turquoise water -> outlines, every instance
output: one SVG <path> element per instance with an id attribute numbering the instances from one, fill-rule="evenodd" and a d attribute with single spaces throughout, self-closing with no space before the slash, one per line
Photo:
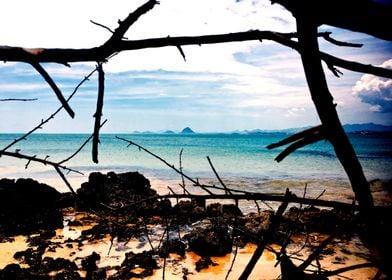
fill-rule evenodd
<path id="1" fill-rule="evenodd" d="M 220 176 L 230 184 L 249 189 L 262 186 L 275 185 L 280 181 L 291 182 L 347 182 L 344 171 L 336 159 L 331 145 L 327 142 L 321 142 L 302 148 L 279 163 L 273 160 L 283 148 L 271 150 L 266 149 L 267 145 L 287 137 L 285 133 L 267 133 L 255 135 L 231 134 L 138 134 L 116 135 L 135 142 L 155 153 L 179 168 L 179 153 L 183 148 L 182 163 L 185 172 L 191 176 L 211 180 L 215 178 L 207 161 L 206 156 L 210 157 Z M 84 173 L 85 177 L 73 174 L 68 175 L 71 179 L 86 180 L 86 176 L 93 171 L 99 171 L 106 172 L 112 170 L 118 172 L 137 170 L 149 177 L 165 182 L 180 182 L 181 177 L 166 166 L 160 161 L 135 147 L 127 147 L 127 143 L 119 140 L 112 134 L 105 134 L 100 137 L 99 164 L 92 163 L 90 143 L 75 157 L 65 164 Z M 392 161 L 392 138 L 384 135 L 349 135 L 358 155 L 368 180 L 377 179 L 391 179 Z M 59 161 L 71 155 L 84 141 L 89 135 L 75 134 L 36 134 L 12 147 L 9 151 L 20 149 L 20 153 L 37 156 L 43 158 L 50 154 L 49 160 Z M 52 168 L 35 163 L 31 163 L 25 170 L 26 161 L 2 156 L 0 160 L 0 177 L 31 177 L 44 180 L 58 180 L 57 174 Z M 13 134 L 0 134 L 0 148 L 4 146 L 19 135 Z"/>

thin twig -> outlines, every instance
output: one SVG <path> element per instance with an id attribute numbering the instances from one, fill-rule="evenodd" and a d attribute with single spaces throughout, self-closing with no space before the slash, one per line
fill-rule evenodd
<path id="1" fill-rule="evenodd" d="M 15 101 L 27 102 L 32 101 L 36 101 L 39 99 L 37 98 L 7 98 L 5 99 L 0 99 L 0 102 Z"/>
<path id="2" fill-rule="evenodd" d="M 109 32 L 113 34 L 115 32 L 112 30 L 108 27 L 104 25 L 99 23 L 92 20 L 90 20 L 91 23 L 98 26 L 103 28 L 109 31 Z M 124 39 L 126 39 L 125 37 Z"/>
<path id="3" fill-rule="evenodd" d="M 80 147 L 71 155 L 65 159 L 59 162 L 59 164 L 62 164 L 70 160 L 78 154 L 90 141 L 93 137 L 93 133 L 92 135 L 90 135 Z M 104 123 L 103 121 L 100 127 L 102 127 L 107 121 L 108 120 L 104 120 Z"/>
<path id="4" fill-rule="evenodd" d="M 230 188 L 229 190 L 223 181 L 220 177 L 215 168 L 209 156 L 207 156 L 207 159 L 210 166 L 213 172 L 220 183 L 225 190 L 225 193 L 228 194 L 232 194 L 230 190 Z"/>

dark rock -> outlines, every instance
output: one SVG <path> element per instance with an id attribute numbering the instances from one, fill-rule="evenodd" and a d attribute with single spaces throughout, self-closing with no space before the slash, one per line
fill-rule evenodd
<path id="1" fill-rule="evenodd" d="M 178 239 L 172 239 L 174 240 L 164 241 L 159 251 L 159 256 L 163 258 L 166 257 L 168 257 L 170 253 L 175 253 L 179 255 L 183 258 L 185 257 L 186 244 L 180 240 Z"/>
<path id="2" fill-rule="evenodd" d="M 21 268 L 18 264 L 8 264 L 4 269 L 0 270 L 0 280 L 8 280 L 13 279 L 18 280 L 29 279 L 29 273 L 25 270 Z"/>
<path id="3" fill-rule="evenodd" d="M 232 204 L 226 204 L 214 203 L 207 206 L 207 208 L 206 213 L 207 217 L 218 217 L 222 216 L 227 219 L 232 219 L 236 217 L 240 217 L 243 215 L 241 211 L 236 205 Z"/>
<path id="4" fill-rule="evenodd" d="M 196 201 L 191 201 L 187 200 L 185 201 L 181 201 L 174 206 L 173 209 L 173 213 L 180 224 L 187 223 L 192 223 L 199 220 L 204 218 L 205 217 L 205 213 L 204 208 L 198 206 Z"/>
<path id="5" fill-rule="evenodd" d="M 57 280 L 81 280 L 82 278 L 78 272 L 74 271 L 71 271 L 65 270 L 57 274 L 56 275 L 54 279 Z"/>
<path id="6" fill-rule="evenodd" d="M 196 253 L 202 256 L 222 256 L 232 251 L 232 245 L 233 243 L 231 235 L 230 235 L 228 226 L 225 221 L 221 218 L 216 218 L 214 219 L 206 220 L 199 225 L 194 228 L 191 232 L 184 237 L 188 242 L 190 249 Z"/>
<path id="7" fill-rule="evenodd" d="M 210 257 L 203 257 L 196 262 L 195 270 L 199 272 L 200 270 L 208 268 L 210 265 L 214 266 L 218 265 L 212 261 Z"/>
<path id="8" fill-rule="evenodd" d="M 58 191 L 51 187 L 31 179 L 18 179 L 17 181 L 9 179 L 0 179 L 0 233 L 11 235 L 22 234 L 29 234 L 37 231 L 41 229 L 55 229 L 63 226 L 61 209 L 57 203 L 61 195 Z"/>
<path id="9" fill-rule="evenodd" d="M 119 269 L 117 273 L 108 278 L 114 280 L 114 279 L 118 280 L 135 278 L 144 278 L 153 274 L 154 269 L 157 269 L 158 267 L 157 261 L 154 259 L 152 251 L 145 251 L 136 255 L 132 252 L 126 253 L 125 258 Z M 142 272 L 138 273 L 131 271 L 137 267 L 144 269 Z"/>
<path id="10" fill-rule="evenodd" d="M 255 213 L 251 213 L 240 219 L 240 220 L 243 225 L 244 230 L 249 236 L 250 239 L 254 239 L 253 241 L 257 240 L 263 236 L 264 234 L 268 229 L 271 223 L 271 216 L 272 218 L 274 212 L 273 211 L 269 211 L 265 210 L 258 214 Z"/>
<path id="11" fill-rule="evenodd" d="M 281 228 L 283 228 L 283 231 L 296 230 L 297 232 L 312 231 L 323 233 L 329 233 L 335 231 L 338 227 L 339 229 L 352 230 L 348 226 L 352 225 L 353 215 L 350 211 L 339 211 L 334 209 L 330 210 L 313 207 L 302 209 L 292 207 L 283 215 L 283 219 L 281 223 Z"/>
<path id="12" fill-rule="evenodd" d="M 88 271 L 93 271 L 97 269 L 98 268 L 96 264 L 97 261 L 100 260 L 100 255 L 95 252 L 92 253 L 92 254 L 88 256 L 83 259 L 82 258 L 81 265 L 83 270 Z"/>
<path id="13" fill-rule="evenodd" d="M 110 171 L 107 175 L 98 172 L 94 172 L 89 175 L 89 181 L 82 184 L 80 189 L 77 192 L 77 204 L 80 209 L 106 210 L 111 209 L 117 209 L 115 214 L 124 215 L 131 215 L 135 214 L 144 215 L 160 215 L 171 210 L 170 201 L 159 201 L 156 197 L 156 191 L 151 188 L 149 180 L 137 172 L 130 172 L 119 174 Z M 130 205 L 131 203 L 132 207 L 124 207 L 124 205 Z"/>

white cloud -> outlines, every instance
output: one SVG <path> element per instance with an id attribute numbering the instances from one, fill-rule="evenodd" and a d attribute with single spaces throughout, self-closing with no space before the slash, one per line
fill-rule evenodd
<path id="1" fill-rule="evenodd" d="M 369 110 L 373 112 L 380 112 L 384 113 L 388 112 L 392 112 L 392 80 L 388 79 L 381 78 L 368 74 L 364 74 L 361 78 L 355 85 L 352 90 L 353 90 L 353 94 L 358 96 L 362 102 L 370 104 Z M 381 66 L 388 68 L 392 68 L 392 59 L 384 62 Z"/>

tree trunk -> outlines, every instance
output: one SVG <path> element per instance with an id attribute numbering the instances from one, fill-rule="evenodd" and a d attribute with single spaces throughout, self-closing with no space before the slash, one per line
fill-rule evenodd
<path id="1" fill-rule="evenodd" d="M 373 201 L 368 182 L 364 175 L 361 165 L 351 144 L 340 122 L 331 93 L 329 91 L 319 54 L 319 48 L 317 38 L 317 25 L 307 17 L 297 16 L 297 22 L 298 40 L 300 47 L 301 57 L 309 89 L 321 122 L 327 134 L 327 138 L 332 144 L 336 154 L 346 173 L 349 179 L 357 201 L 358 201 L 361 213 L 367 215 L 373 207 Z"/>

